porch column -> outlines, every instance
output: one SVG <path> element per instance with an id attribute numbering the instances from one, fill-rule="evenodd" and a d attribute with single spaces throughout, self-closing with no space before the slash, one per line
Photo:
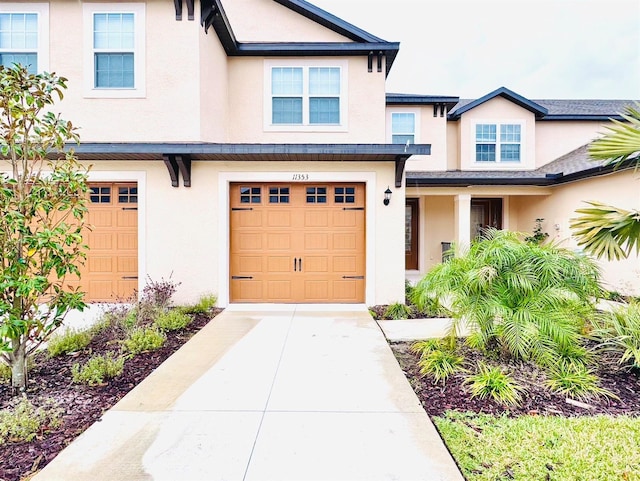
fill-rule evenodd
<path id="1" fill-rule="evenodd" d="M 467 194 L 460 194 L 455 196 L 454 202 L 455 204 L 455 244 L 460 248 L 465 249 L 469 247 L 470 243 L 470 225 L 471 199 L 471 195 Z"/>

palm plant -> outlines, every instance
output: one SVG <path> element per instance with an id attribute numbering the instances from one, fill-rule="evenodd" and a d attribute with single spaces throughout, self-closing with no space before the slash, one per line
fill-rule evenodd
<path id="1" fill-rule="evenodd" d="M 640 252 L 640 210 L 626 210 L 593 201 L 587 202 L 590 206 L 576 211 L 579 216 L 571 220 L 571 227 L 579 245 L 583 247 L 585 251 L 599 258 L 605 258 L 609 260 L 625 258 L 635 249 L 636 254 Z M 593 141 L 589 147 L 589 155 L 595 160 L 605 161 L 605 165 L 614 164 L 617 168 L 629 162 L 635 163 L 637 168 L 640 157 L 640 104 L 636 104 L 636 108 L 630 106 L 625 109 L 625 113 L 621 115 L 625 122 L 612 119 L 613 125 L 607 128 L 608 132 L 602 137 Z"/>
<path id="2" fill-rule="evenodd" d="M 594 261 L 582 255 L 548 244 L 542 245 L 525 242 L 519 233 L 489 229 L 484 239 L 474 242 L 468 250 L 435 267 L 416 286 L 412 298 L 418 308 L 435 298 L 453 313 L 453 322 L 449 336 L 456 336 L 464 322 L 475 333 L 467 339 L 475 346 L 486 350 L 493 349 L 517 358 L 534 360 L 541 363 L 580 344 L 585 319 L 594 311 L 593 300 L 599 296 L 599 271 Z"/>

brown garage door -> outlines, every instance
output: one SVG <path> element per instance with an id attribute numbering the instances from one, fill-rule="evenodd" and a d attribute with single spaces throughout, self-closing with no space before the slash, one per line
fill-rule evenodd
<path id="1" fill-rule="evenodd" d="M 365 299 L 365 185 L 356 183 L 286 184 L 281 183 L 244 183 L 231 185 L 230 192 L 231 219 L 230 290 L 232 302 L 325 303 L 362 303 Z"/>
<path id="2" fill-rule="evenodd" d="M 90 246 L 85 264 L 81 269 L 81 280 L 69 283 L 74 286 L 79 284 L 86 293 L 85 300 L 95 302 L 127 300 L 134 294 L 138 284 L 138 247 L 137 243 L 138 233 L 137 225 L 138 215 L 137 209 L 138 201 L 137 185 L 133 183 L 91 183 L 90 188 L 90 201 L 87 222 L 92 227 L 85 236 L 85 242 Z"/>

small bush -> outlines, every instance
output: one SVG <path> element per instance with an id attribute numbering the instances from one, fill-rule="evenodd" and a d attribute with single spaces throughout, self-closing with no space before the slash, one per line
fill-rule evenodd
<path id="1" fill-rule="evenodd" d="M 411 307 L 401 303 L 394 303 L 389 305 L 388 305 L 384 312 L 383 317 L 386 319 L 391 319 L 396 320 L 403 319 L 407 319 L 412 316 L 413 311 Z"/>
<path id="2" fill-rule="evenodd" d="M 135 328 L 131 330 L 127 338 L 122 342 L 125 350 L 132 355 L 136 355 L 145 352 L 156 350 L 163 346 L 166 340 L 166 335 L 158 329 L 154 327 L 147 327 L 145 328 Z"/>
<path id="3" fill-rule="evenodd" d="M 186 328 L 192 322 L 192 318 L 179 310 L 171 310 L 167 312 L 160 313 L 154 322 L 157 327 L 163 331 L 174 331 Z"/>
<path id="4" fill-rule="evenodd" d="M 616 355 L 617 359 L 620 364 L 628 364 L 640 370 L 640 302 L 634 301 L 609 313 L 603 313 L 596 321 L 597 326 L 592 335 L 602 343 L 601 348 L 612 352 Z"/>
<path id="5" fill-rule="evenodd" d="M 91 357 L 83 366 L 77 363 L 72 366 L 72 379 L 74 383 L 81 384 L 86 384 L 93 386 L 104 384 L 106 380 L 111 379 L 118 376 L 122 373 L 124 365 L 124 357 L 118 357 L 113 353 L 109 352 L 103 356 L 99 355 Z"/>
<path id="6" fill-rule="evenodd" d="M 618 398 L 613 393 L 599 386 L 597 376 L 584 365 L 559 363 L 551 370 L 549 379 L 544 383 L 552 390 L 572 398 L 586 400 L 603 396 Z"/>
<path id="7" fill-rule="evenodd" d="M 429 375 L 433 377 L 436 382 L 445 381 L 449 376 L 462 369 L 463 358 L 452 351 L 440 349 L 435 349 L 422 357 L 418 364 L 422 375 Z"/>
<path id="8" fill-rule="evenodd" d="M 166 280 L 163 278 L 158 281 L 155 281 L 148 277 L 148 281 L 142 291 L 142 295 L 140 301 L 143 304 L 150 304 L 158 308 L 163 309 L 170 307 L 172 298 L 176 291 L 180 283 L 172 280 L 170 278 Z"/>
<path id="9" fill-rule="evenodd" d="M 442 343 L 440 339 L 427 339 L 414 342 L 410 347 L 410 350 L 415 353 L 420 355 L 422 359 L 435 350 L 439 349 L 441 347 Z"/>
<path id="10" fill-rule="evenodd" d="M 92 340 L 92 333 L 88 330 L 82 330 L 70 329 L 63 333 L 54 336 L 48 341 L 47 350 L 50 357 L 54 357 L 74 352 L 82 351 Z"/>
<path id="11" fill-rule="evenodd" d="M 525 391 L 507 374 L 503 372 L 499 367 L 488 366 L 483 363 L 478 363 L 478 373 L 468 376 L 464 383 L 470 385 L 471 397 L 476 397 L 483 399 L 490 397 L 501 404 L 508 405 L 518 405 L 521 398 L 521 392 Z"/>
<path id="12" fill-rule="evenodd" d="M 40 433 L 45 432 L 60 425 L 62 414 L 62 410 L 53 407 L 52 402 L 45 406 L 36 408 L 26 397 L 22 397 L 15 405 L 9 408 L 0 410 L 0 445 L 9 442 L 28 442 L 32 440 Z"/>
<path id="13" fill-rule="evenodd" d="M 196 304 L 188 306 L 181 308 L 182 312 L 186 314 L 205 314 L 211 311 L 212 308 L 214 308 L 217 302 L 217 296 L 211 294 L 202 296 Z"/>

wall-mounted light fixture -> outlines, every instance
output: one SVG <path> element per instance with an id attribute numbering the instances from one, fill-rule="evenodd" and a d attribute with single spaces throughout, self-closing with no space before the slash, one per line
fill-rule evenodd
<path id="1" fill-rule="evenodd" d="M 383 202 L 385 206 L 389 205 L 392 192 L 389 187 L 385 190 L 384 194 L 384 198 Z"/>

